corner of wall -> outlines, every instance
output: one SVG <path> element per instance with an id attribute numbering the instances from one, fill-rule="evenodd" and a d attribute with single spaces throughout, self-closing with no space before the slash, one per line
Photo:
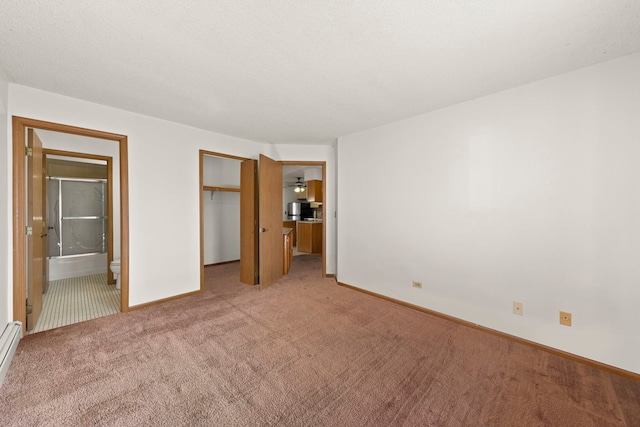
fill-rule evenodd
<path id="1" fill-rule="evenodd" d="M 11 308 L 12 294 L 12 290 L 10 286 L 11 280 L 9 276 L 9 259 L 12 252 L 9 239 L 10 233 L 10 216 L 11 203 L 6 203 L 0 211 L 0 244 L 3 249 L 0 253 L 6 254 L 6 256 L 0 257 L 0 325 L 4 325 L 11 320 L 12 306 Z M 0 171 L 4 171 L 0 176 L 0 200 L 10 200 L 10 162 L 11 152 L 9 130 L 10 132 L 8 108 L 9 110 L 9 81 L 1 68 L 0 71 L 0 147 L 3 147 L 3 151 L 0 155 Z"/>

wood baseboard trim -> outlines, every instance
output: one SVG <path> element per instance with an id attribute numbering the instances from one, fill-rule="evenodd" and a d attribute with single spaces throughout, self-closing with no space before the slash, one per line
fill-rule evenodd
<path id="1" fill-rule="evenodd" d="M 196 291 L 190 292 L 174 296 L 137 305 L 129 307 L 129 311 L 137 310 L 147 308 L 153 306 L 180 299 L 194 295 L 199 294 L 203 292 L 201 289 Z"/>
<path id="2" fill-rule="evenodd" d="M 236 260 L 226 261 L 222 262 L 209 264 L 205 264 L 204 267 L 209 267 L 216 266 L 233 263 L 241 261 L 238 259 Z"/>
<path id="3" fill-rule="evenodd" d="M 397 304 L 459 324 L 494 335 L 501 337 L 556 355 L 600 370 L 615 374 L 635 381 L 640 382 L 640 374 L 590 359 L 538 343 L 470 322 L 436 311 L 412 304 L 370 291 L 363 289 L 337 281 L 338 285 Z"/>
<path id="4" fill-rule="evenodd" d="M 335 274 L 326 274 L 325 277 L 328 278 L 334 278 L 335 280 Z"/>

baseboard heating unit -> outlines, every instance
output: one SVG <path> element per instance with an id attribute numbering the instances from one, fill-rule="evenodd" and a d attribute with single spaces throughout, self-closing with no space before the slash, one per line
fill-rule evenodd
<path id="1" fill-rule="evenodd" d="M 1 386 L 8 371 L 11 360 L 15 352 L 22 335 L 22 322 L 12 322 L 7 324 L 4 330 L 0 336 L 0 386 Z"/>

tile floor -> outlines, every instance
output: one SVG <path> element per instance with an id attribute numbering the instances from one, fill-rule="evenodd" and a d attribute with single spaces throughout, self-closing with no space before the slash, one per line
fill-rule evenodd
<path id="1" fill-rule="evenodd" d="M 34 328 L 30 333 L 35 333 L 112 314 L 120 312 L 120 291 L 115 289 L 115 285 L 107 285 L 107 273 L 103 274 L 51 281 L 47 291 L 43 296 L 43 307 L 42 312 Z"/>

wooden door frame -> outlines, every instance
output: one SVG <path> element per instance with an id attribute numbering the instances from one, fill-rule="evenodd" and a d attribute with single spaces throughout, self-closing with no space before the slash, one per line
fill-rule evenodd
<path id="1" fill-rule="evenodd" d="M 323 194 L 322 213 L 323 220 L 322 249 L 322 277 L 327 277 L 326 270 L 326 235 L 327 231 L 326 222 L 326 202 L 323 201 L 326 197 L 326 161 L 279 161 L 284 166 L 321 166 L 322 170 L 322 190 Z"/>
<path id="2" fill-rule="evenodd" d="M 199 201 L 200 209 L 199 208 L 200 221 L 200 291 L 204 291 L 204 206 L 203 202 L 204 174 L 204 156 L 207 155 L 235 159 L 240 161 L 251 160 L 250 158 L 243 157 L 205 150 L 199 150 Z M 323 198 L 326 197 L 326 161 L 283 161 L 278 161 L 284 166 L 320 166 L 322 169 L 322 183 Z M 327 277 L 326 270 L 326 234 L 327 230 L 326 223 L 323 223 L 323 229 L 322 270 L 322 277 Z M 322 210 L 323 216 L 323 222 L 326 218 L 326 203 L 323 202 Z"/>
<path id="3" fill-rule="evenodd" d="M 204 150 L 199 150 L 199 205 L 200 227 L 200 291 L 204 291 L 204 212 L 203 191 L 205 190 L 204 179 L 204 157 L 207 156 L 219 157 L 237 160 L 241 162 L 250 159 L 248 158 L 232 155 Z"/>
<path id="4" fill-rule="evenodd" d="M 50 155 L 105 161 L 107 169 L 107 203 L 108 207 L 107 226 L 107 242 L 108 266 L 113 260 L 113 252 L 114 248 L 113 241 L 113 158 L 110 156 L 98 155 L 53 149 L 45 149 L 43 151 L 43 156 Z M 109 267 L 107 270 L 107 280 L 109 284 L 113 284 L 114 282 L 113 274 Z"/>
<path id="5" fill-rule="evenodd" d="M 120 184 L 120 192 L 121 282 L 121 312 L 129 312 L 129 237 L 128 192 L 128 137 L 123 135 L 16 116 L 12 116 L 12 175 L 13 179 L 12 188 L 13 254 L 13 319 L 22 322 L 24 335 L 26 331 L 26 277 L 25 230 L 26 224 L 25 169 L 25 139 L 27 128 L 65 133 L 114 141 L 119 144 Z"/>

